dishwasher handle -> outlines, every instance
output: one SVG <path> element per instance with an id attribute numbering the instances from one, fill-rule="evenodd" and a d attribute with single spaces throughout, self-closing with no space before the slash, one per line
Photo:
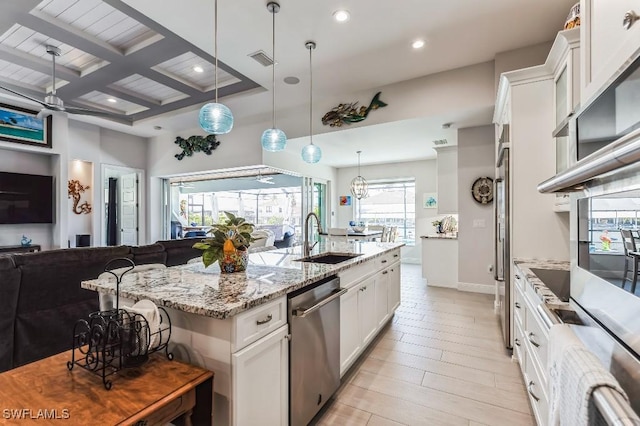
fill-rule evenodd
<path id="1" fill-rule="evenodd" d="M 349 290 L 347 289 L 340 288 L 333 290 L 330 296 L 322 300 L 318 303 L 309 308 L 297 308 L 293 310 L 292 315 L 296 317 L 300 317 L 302 318 L 311 313 L 317 310 L 344 294 Z"/>

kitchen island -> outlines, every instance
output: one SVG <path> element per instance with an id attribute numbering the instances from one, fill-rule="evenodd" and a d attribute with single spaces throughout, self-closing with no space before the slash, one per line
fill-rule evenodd
<path id="1" fill-rule="evenodd" d="M 251 254 L 246 273 L 220 274 L 217 264 L 206 268 L 197 263 L 124 275 L 120 288 L 121 305 L 126 306 L 147 298 L 167 310 L 171 319 L 173 350 L 177 357 L 215 372 L 214 424 L 288 424 L 289 380 L 287 294 L 332 276 L 340 277 L 342 287 L 349 289 L 340 299 L 340 349 L 340 375 L 344 374 L 393 314 L 400 302 L 400 243 L 355 242 L 319 244 L 312 256 L 326 251 L 357 254 L 358 256 L 335 265 L 301 262 L 301 246 Z M 82 287 L 106 294 L 116 294 L 115 277 L 82 282 Z"/>

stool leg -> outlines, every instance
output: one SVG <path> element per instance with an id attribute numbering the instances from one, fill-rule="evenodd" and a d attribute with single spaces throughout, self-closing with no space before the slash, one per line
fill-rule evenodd
<path id="1" fill-rule="evenodd" d="M 630 292 L 633 294 L 635 294 L 636 285 L 638 276 L 638 265 L 640 261 L 640 258 L 636 258 L 634 262 L 633 275 L 633 277 Z"/>

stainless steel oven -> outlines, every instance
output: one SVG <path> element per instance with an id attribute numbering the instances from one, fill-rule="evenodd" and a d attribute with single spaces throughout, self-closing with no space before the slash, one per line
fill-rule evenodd
<path id="1" fill-rule="evenodd" d="M 569 121 L 570 142 L 577 152 L 577 163 L 537 186 L 542 193 L 571 193 L 570 230 L 570 303 L 588 327 L 580 328 L 580 338 L 613 374 L 629 396 L 630 403 L 635 412 L 640 412 L 640 286 L 635 283 L 640 280 L 640 257 L 636 257 L 634 252 L 640 249 L 640 49 L 637 55 L 633 58 L 611 78 L 609 83 Z"/>

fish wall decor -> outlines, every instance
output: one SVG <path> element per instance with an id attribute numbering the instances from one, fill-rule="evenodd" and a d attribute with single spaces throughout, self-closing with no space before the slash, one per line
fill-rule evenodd
<path id="1" fill-rule="evenodd" d="M 341 127 L 344 123 L 349 124 L 360 122 L 366 119 L 370 111 L 387 106 L 387 103 L 381 101 L 380 99 L 381 92 L 378 92 L 373 98 L 368 107 L 362 106 L 358 107 L 358 102 L 344 104 L 340 104 L 329 111 L 322 118 L 323 125 L 330 125 L 330 127 Z"/>
<path id="2" fill-rule="evenodd" d="M 219 146 L 221 142 L 217 140 L 216 135 L 210 134 L 206 136 L 199 136 L 195 135 L 185 139 L 179 136 L 178 136 L 174 142 L 176 144 L 182 149 L 182 152 L 174 155 L 178 160 L 182 160 L 186 156 L 192 156 L 194 152 L 203 152 L 208 155 L 211 155 L 213 150 L 214 150 Z"/>

